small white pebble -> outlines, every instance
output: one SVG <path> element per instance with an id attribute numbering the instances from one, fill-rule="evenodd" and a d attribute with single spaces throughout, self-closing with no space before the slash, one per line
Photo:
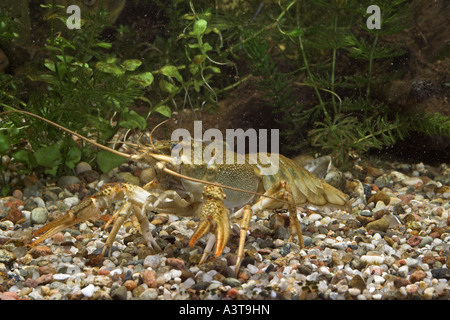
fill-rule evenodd
<path id="1" fill-rule="evenodd" d="M 374 279 L 373 279 L 376 284 L 383 284 L 385 281 L 384 277 L 378 275 L 374 275 Z"/>
<path id="2" fill-rule="evenodd" d="M 384 263 L 384 257 L 382 256 L 378 256 L 365 255 L 361 256 L 361 261 L 365 262 L 368 264 L 374 264 L 379 265 L 383 263 Z"/>
<path id="3" fill-rule="evenodd" d="M 328 268 L 324 266 L 323 266 L 319 268 L 319 270 L 322 274 L 326 275 L 330 274 L 330 272 Z"/>
<path id="4" fill-rule="evenodd" d="M 111 276 L 113 276 L 117 274 L 118 275 L 122 274 L 122 270 L 119 268 L 115 268 L 117 269 L 113 269 L 110 273 Z"/>
<path id="5" fill-rule="evenodd" d="M 170 272 L 172 280 L 173 279 L 174 279 L 181 276 L 182 275 L 182 271 L 181 270 L 173 269 Z"/>
<path id="6" fill-rule="evenodd" d="M 360 295 L 361 291 L 360 289 L 356 288 L 349 288 L 348 290 L 349 294 L 353 296 L 357 296 Z"/>
<path id="7" fill-rule="evenodd" d="M 58 280 L 63 281 L 67 279 L 72 275 L 68 274 L 54 274 L 53 277 L 54 280 Z"/>
<path id="8" fill-rule="evenodd" d="M 308 220 L 313 222 L 318 220 L 322 219 L 322 216 L 320 214 L 314 213 L 310 215 L 307 218 Z"/>
<path id="9" fill-rule="evenodd" d="M 435 289 L 433 287 L 429 287 L 424 290 L 424 299 L 432 299 L 433 297 L 433 296 Z"/>
<path id="10" fill-rule="evenodd" d="M 248 264 L 247 266 L 247 270 L 248 269 L 250 273 L 255 274 L 259 271 L 258 267 L 255 266 L 251 264 Z"/>
<path id="11" fill-rule="evenodd" d="M 68 197 L 63 200 L 65 204 L 69 207 L 69 209 L 78 204 L 79 204 L 80 200 L 79 201 L 78 197 Z"/>
<path id="12" fill-rule="evenodd" d="M 375 300 L 381 300 L 382 298 L 382 294 L 379 293 L 377 294 L 372 295 L 372 298 Z"/>
<path id="13" fill-rule="evenodd" d="M 183 282 L 183 286 L 185 289 L 189 289 L 190 288 L 195 284 L 195 280 L 193 278 L 189 278 L 187 279 Z"/>
<path id="14" fill-rule="evenodd" d="M 89 285 L 82 289 L 81 288 L 81 292 L 84 296 L 89 298 L 92 297 L 95 289 L 95 286 L 93 284 L 89 284 Z"/>

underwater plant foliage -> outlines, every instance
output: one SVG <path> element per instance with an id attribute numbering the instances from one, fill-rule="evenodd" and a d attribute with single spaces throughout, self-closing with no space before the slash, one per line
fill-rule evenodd
<path id="1" fill-rule="evenodd" d="M 392 145 L 415 131 L 432 136 L 450 134 L 450 118 L 438 113 L 430 114 L 418 111 L 405 112 L 394 104 L 388 104 L 374 93 L 373 88 L 401 76 L 400 72 L 388 71 L 392 61 L 406 55 L 408 51 L 394 43 L 383 41 L 384 37 L 399 33 L 409 26 L 411 17 L 408 7 L 408 1 L 330 1 L 315 0 L 306 2 L 292 1 L 279 2 L 284 15 L 268 33 L 252 39 L 244 45 L 251 72 L 259 77 L 257 85 L 263 94 L 264 101 L 273 111 L 286 139 L 285 151 L 298 151 L 307 146 L 319 147 L 324 154 L 331 154 L 338 166 L 350 167 L 353 154 L 363 154 L 372 148 L 381 149 Z M 366 10 L 371 5 L 377 5 L 383 10 L 381 29 L 369 29 L 366 24 L 367 15 Z M 306 94 L 298 94 L 299 90 L 314 95 L 316 99 L 305 99 Z M 380 72 L 383 67 L 386 71 Z"/>

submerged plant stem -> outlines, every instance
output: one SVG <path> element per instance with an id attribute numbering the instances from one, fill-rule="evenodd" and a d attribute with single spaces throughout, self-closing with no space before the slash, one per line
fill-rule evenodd
<path id="1" fill-rule="evenodd" d="M 302 57 L 308 76 L 312 82 L 313 80 L 314 82 L 314 77 L 310 69 L 309 65 L 304 48 L 301 34 L 299 34 L 298 37 L 299 44 Z M 314 90 L 318 99 L 327 123 L 331 125 L 331 119 L 326 108 L 319 91 L 318 88 L 314 86 Z M 298 1 L 297 4 L 296 11 L 297 23 L 297 27 L 300 31 L 301 30 L 300 25 L 300 1 Z"/>

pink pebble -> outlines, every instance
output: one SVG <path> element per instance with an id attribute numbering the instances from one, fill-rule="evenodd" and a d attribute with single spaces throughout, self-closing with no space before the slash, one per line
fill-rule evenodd
<path id="1" fill-rule="evenodd" d="M 406 286 L 406 289 L 407 293 L 412 294 L 417 292 L 418 288 L 418 286 L 414 284 L 410 284 Z"/>

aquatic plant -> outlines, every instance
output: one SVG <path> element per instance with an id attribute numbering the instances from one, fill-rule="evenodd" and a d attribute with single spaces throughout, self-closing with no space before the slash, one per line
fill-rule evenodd
<path id="1" fill-rule="evenodd" d="M 101 33 L 109 24 L 108 13 L 102 10 L 89 14 L 83 14 L 83 23 L 89 25 L 69 32 L 60 26 L 67 18 L 59 6 L 51 4 L 41 6 L 49 11 L 48 16 L 50 29 L 45 49 L 49 56 L 43 61 L 32 62 L 32 71 L 27 74 L 27 79 L 21 79 L 10 76 L 2 75 L 2 92 L 13 86 L 14 81 L 23 81 L 12 93 L 1 97 L 19 97 L 19 87 L 25 87 L 24 80 L 32 80 L 34 89 L 21 101 L 3 101 L 2 110 L 23 109 L 34 113 L 104 144 L 110 140 L 119 128 L 145 130 L 148 116 L 155 112 L 169 118 L 172 110 L 168 105 L 184 99 L 193 91 L 199 93 L 205 88 L 204 96 L 210 95 L 216 100 L 215 92 L 210 86 L 213 76 L 220 73 L 217 62 L 211 58 L 212 45 L 206 40 L 208 33 L 220 34 L 218 29 L 208 26 L 209 12 L 196 13 L 191 3 L 192 13 L 182 15 L 183 27 L 175 40 L 185 42 L 186 50 L 182 52 L 184 59 L 167 60 L 163 54 L 159 56 L 160 62 L 149 65 L 148 60 L 131 58 L 127 59 L 120 58 L 111 42 L 101 40 Z M 125 160 L 104 151 L 97 152 L 92 146 L 81 141 L 74 141 L 72 137 L 45 123 L 31 119 L 24 121 L 22 115 L 12 114 L 2 120 L 2 130 L 5 134 L 0 133 L 0 149 L 14 160 L 25 165 L 24 169 L 29 171 L 39 166 L 45 168 L 45 173 L 57 176 L 73 169 L 75 164 L 81 160 L 96 163 L 103 172 L 107 172 Z M 147 114 L 139 114 L 131 108 L 138 103 L 147 107 Z M 21 141 L 25 141 L 28 145 L 26 149 Z M 39 136 L 32 132 L 43 132 Z"/>
<path id="2" fill-rule="evenodd" d="M 436 133 L 449 134 L 450 130 L 448 117 L 438 114 L 431 115 L 420 112 L 403 113 L 394 105 L 388 105 L 373 93 L 373 87 L 400 75 L 395 72 L 380 71 L 384 66 L 389 66 L 394 58 L 404 55 L 406 51 L 397 45 L 382 41 L 384 36 L 391 35 L 403 30 L 409 23 L 409 14 L 405 0 L 389 1 L 330 1 L 314 0 L 309 2 L 291 1 L 278 1 L 279 11 L 285 13 L 283 20 L 277 20 L 276 27 L 247 42 L 245 46 L 251 72 L 261 78 L 257 85 L 267 106 L 271 107 L 278 122 L 284 129 L 282 133 L 288 143 L 285 151 L 298 150 L 308 145 L 321 148 L 324 153 L 331 153 L 338 165 L 348 165 L 352 154 L 356 152 L 363 153 L 372 148 L 380 149 L 392 145 L 414 131 L 432 135 Z M 381 28 L 368 28 L 366 21 L 369 15 L 365 12 L 369 5 L 377 5 L 382 9 Z M 315 97 L 314 104 L 304 104 L 294 93 L 299 88 L 304 91 L 312 90 Z M 289 63 L 290 71 L 280 72 L 278 60 Z M 379 70 L 374 77 L 375 64 Z M 269 48 L 268 38 L 273 42 Z"/>

